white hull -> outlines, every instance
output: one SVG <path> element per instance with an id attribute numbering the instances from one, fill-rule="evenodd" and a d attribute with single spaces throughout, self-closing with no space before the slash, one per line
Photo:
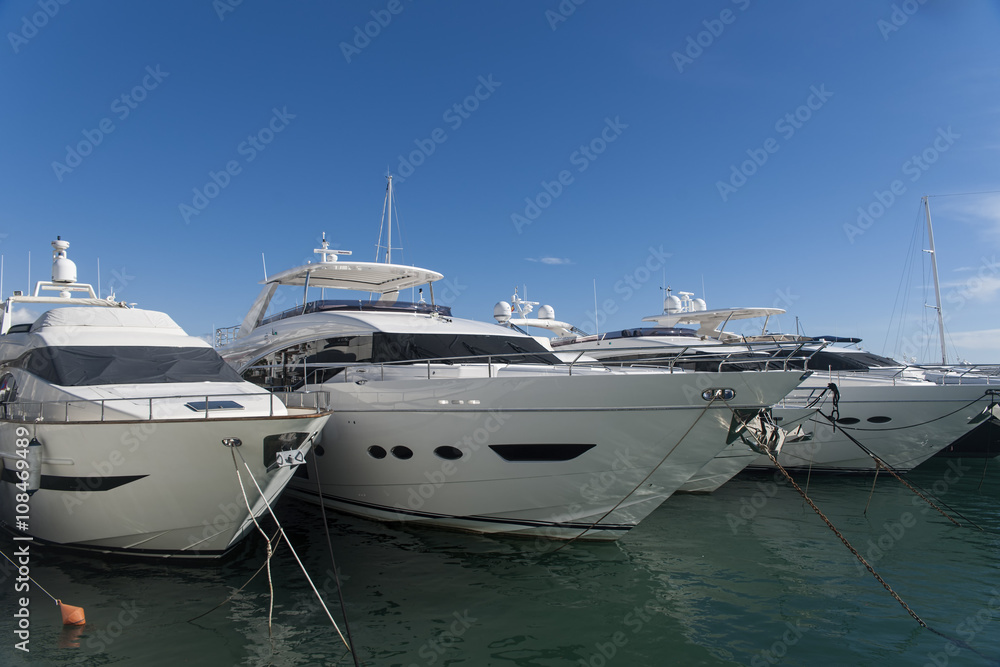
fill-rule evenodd
<path id="1" fill-rule="evenodd" d="M 4 467 L 0 489 L 0 519 L 11 531 L 63 546 L 150 556 L 219 557 L 254 527 L 247 501 L 256 516 L 266 512 L 266 507 L 244 464 L 244 458 L 269 504 L 276 500 L 295 468 L 266 469 L 274 454 L 265 462 L 265 437 L 288 433 L 302 433 L 300 447 L 305 453 L 311 445 L 309 435 L 318 433 L 327 415 L 289 416 L 138 421 L 45 423 L 0 422 L 0 453 Z M 20 510 L 15 473 L 18 463 L 16 441 L 27 432 L 42 443 L 41 488 L 31 495 L 26 514 Z M 239 455 L 221 443 L 224 438 L 240 439 Z M 20 517 L 26 516 L 27 530 L 18 530 Z M 243 496 L 234 457 L 239 468 L 247 500 Z"/>
<path id="2" fill-rule="evenodd" d="M 378 520 L 420 523 L 450 529 L 554 538 L 616 540 L 645 517 L 725 448 L 734 408 L 762 408 L 780 399 L 800 381 L 801 373 L 696 374 L 655 372 L 635 374 L 531 375 L 521 371 L 508 377 L 398 380 L 326 383 L 334 412 L 324 431 L 325 446 L 311 457 L 308 480 L 296 476 L 289 486 L 289 494 L 317 501 L 317 480 L 325 503 L 336 509 Z M 707 387 L 734 387 L 737 398 L 729 402 L 704 400 L 700 393 Z M 453 448 L 461 457 L 450 461 L 434 453 L 441 446 Z M 508 444 L 524 447 L 511 461 L 500 455 Z M 575 454 L 567 460 L 532 460 L 561 452 Z M 413 455 L 403 460 L 391 451 L 404 445 Z M 368 451 L 376 445 L 388 454 L 374 459 Z"/>
<path id="3" fill-rule="evenodd" d="M 805 410 L 793 406 L 796 395 L 807 392 L 809 386 L 824 387 L 813 376 L 772 412 L 785 429 L 800 424 L 809 439 L 785 442 L 777 459 L 783 467 L 821 472 L 866 472 L 875 470 L 875 462 L 845 434 L 850 435 L 897 471 L 909 471 L 973 428 L 969 421 L 990 404 L 981 385 L 936 385 L 925 382 L 905 382 L 862 376 L 840 377 L 833 379 L 840 391 L 838 428 L 835 432 L 828 420 L 819 414 L 808 415 Z M 821 413 L 831 414 L 832 400 L 829 392 L 819 406 Z M 771 461 L 764 455 L 750 465 L 755 468 L 773 468 Z"/>
<path id="4" fill-rule="evenodd" d="M 727 447 L 701 469 L 679 488 L 677 492 L 688 493 L 710 493 L 716 490 L 758 459 L 759 455 L 742 441 L 738 440 Z"/>

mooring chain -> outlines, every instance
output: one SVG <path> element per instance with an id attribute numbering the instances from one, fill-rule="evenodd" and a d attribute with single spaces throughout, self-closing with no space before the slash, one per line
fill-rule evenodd
<path id="1" fill-rule="evenodd" d="M 888 464 L 844 429 L 839 427 L 840 432 L 844 435 L 876 462 L 876 474 L 880 467 L 884 469 L 897 480 L 909 489 L 956 526 L 961 527 L 961 524 L 947 514 L 937 505 L 904 479 Z M 831 383 L 827 386 L 833 391 L 833 407 L 829 416 L 820 411 L 816 411 L 830 422 L 835 431 L 838 428 L 840 392 L 835 383 Z"/>
<path id="2" fill-rule="evenodd" d="M 874 569 L 860 553 L 850 543 L 798 485 L 792 477 L 778 462 L 773 453 L 766 452 L 772 462 L 816 513 L 860 562 L 921 627 L 927 628 L 927 625 Z"/>

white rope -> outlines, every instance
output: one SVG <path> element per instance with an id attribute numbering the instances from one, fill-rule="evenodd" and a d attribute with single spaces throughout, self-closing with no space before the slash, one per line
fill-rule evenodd
<path id="1" fill-rule="evenodd" d="M 253 475 L 252 471 L 244 458 L 237 448 L 233 448 L 234 452 L 238 453 L 251 478 L 271 516 L 277 525 L 278 529 L 299 565 L 310 586 L 315 594 L 321 606 L 346 647 L 349 651 L 353 652 L 352 648 L 344 636 L 322 598 L 322 597 L 309 575 L 304 565 L 298 555 L 270 505 L 264 493 L 261 489 Z"/>
<path id="2" fill-rule="evenodd" d="M 243 482 L 234 453 L 233 454 L 233 460 L 241 490 L 248 511 L 253 522 L 266 541 L 266 563 L 269 587 L 269 613 L 268 620 L 269 638 L 272 637 L 273 603 L 274 597 L 273 582 L 271 572 L 271 560 L 273 553 L 271 540 L 258 522 L 248 499 Z M 231 447 L 231 451 L 235 452 L 236 447 Z"/>

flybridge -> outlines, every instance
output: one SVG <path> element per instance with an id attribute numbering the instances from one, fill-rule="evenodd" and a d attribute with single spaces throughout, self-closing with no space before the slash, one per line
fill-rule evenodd
<path id="1" fill-rule="evenodd" d="M 338 260 L 338 256 L 351 255 L 350 251 L 331 250 L 324 234 L 321 248 L 313 250 L 322 257 L 319 262 L 307 264 L 280 272 L 263 280 L 264 286 L 240 327 L 237 338 L 247 335 L 264 322 L 264 316 L 278 286 L 302 286 L 304 291 L 302 301 L 303 305 L 281 314 L 269 321 L 307 312 L 316 312 L 332 308 L 313 306 L 313 311 L 308 311 L 308 289 L 312 287 L 360 291 L 380 295 L 375 305 L 385 307 L 395 304 L 400 290 L 427 285 L 443 278 L 443 274 L 423 268 L 387 263 Z M 433 291 L 431 286 L 431 305 L 423 304 L 427 312 L 442 312 L 434 306 Z M 346 302 L 355 305 L 357 301 Z"/>
<path id="2" fill-rule="evenodd" d="M 105 299 L 99 298 L 91 285 L 77 282 L 77 271 L 75 263 L 68 259 L 67 253 L 70 243 L 58 237 L 51 243 L 53 250 L 52 281 L 37 281 L 33 296 L 26 296 L 16 293 L 5 301 L 0 324 L 0 335 L 8 333 L 13 323 L 13 309 L 15 304 L 32 303 L 69 304 L 73 305 L 127 308 L 127 304 L 115 301 L 113 294 Z M 72 293 L 86 293 L 84 297 L 74 298 Z M 58 295 L 43 294 L 43 293 L 57 291 Z"/>

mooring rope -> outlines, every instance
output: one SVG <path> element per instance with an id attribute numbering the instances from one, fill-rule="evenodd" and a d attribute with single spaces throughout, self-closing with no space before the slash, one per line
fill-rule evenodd
<path id="1" fill-rule="evenodd" d="M 28 579 L 54 601 L 58 605 L 60 601 L 53 596 L 43 587 L 34 579 L 28 574 Z M 16 568 L 21 567 L 1 550 L 0 549 L 0 554 Z"/>
<path id="2" fill-rule="evenodd" d="M 316 460 L 315 448 L 313 449 L 314 463 L 314 468 L 316 475 L 317 492 L 319 497 L 319 501 L 321 516 L 334 575 L 337 591 L 345 626 L 345 630 L 350 646 L 354 645 L 347 613 L 345 601 L 343 596 L 339 573 L 334 555 L 329 527 L 327 521 L 324 504 L 319 469 L 319 464 Z M 356 667 L 360 667 L 359 663 L 359 659 L 356 652 L 350 651 L 352 657 Z"/>
<path id="3" fill-rule="evenodd" d="M 666 460 L 684 440 L 707 412 L 716 399 L 714 395 L 713 396 L 699 414 L 696 419 L 680 438 L 642 480 L 641 480 L 624 496 L 618 501 L 612 507 L 586 527 L 578 534 L 562 543 L 559 547 L 548 553 L 557 553 L 577 540 L 591 530 L 614 511 L 643 485 L 663 464 Z"/>
<path id="4" fill-rule="evenodd" d="M 904 610 L 923 628 L 943 638 L 961 648 L 967 649 L 979 656 L 996 663 L 963 640 L 948 635 L 928 625 L 892 588 L 875 570 L 871 564 L 858 552 L 809 497 L 798 485 L 790 474 L 781 466 L 776 457 L 771 451 L 767 451 L 768 456 L 777 468 L 814 511 L 826 524 L 865 568 L 883 587 Z"/>
<path id="5" fill-rule="evenodd" d="M 264 503 L 268 511 L 278 527 L 278 529 L 296 560 L 325 613 L 342 641 L 349 651 L 353 653 L 353 649 L 344 636 L 322 598 L 322 597 L 312 580 L 274 512 L 263 491 L 260 487 L 242 453 L 235 446 L 232 450 L 238 454 L 249 474 L 252 481 L 260 494 L 261 499 Z"/>
<path id="6" fill-rule="evenodd" d="M 237 589 L 227 598 L 214 607 L 199 615 L 185 621 L 190 623 L 203 617 L 223 606 L 234 599 L 242 591 L 269 565 L 265 563 L 258 568 L 243 585 Z M 271 539 L 279 538 L 275 545 L 275 552 L 276 554 L 277 548 L 281 544 L 280 533 L 277 531 Z"/>
<path id="7" fill-rule="evenodd" d="M 272 634 L 272 626 L 274 595 L 273 582 L 270 565 L 273 552 L 271 540 L 259 524 L 248 499 L 238 465 L 236 461 L 235 447 L 230 447 L 235 470 L 243 498 L 249 514 L 253 522 L 265 540 L 266 544 L 266 556 L 265 563 L 267 571 L 269 590 L 269 609 L 268 622 L 269 638 L 273 639 Z"/>
<path id="8" fill-rule="evenodd" d="M 839 390 L 833 382 L 829 386 L 833 391 L 833 408 L 830 415 L 817 411 L 820 415 L 830 422 L 835 430 L 839 427 L 841 432 L 865 453 L 876 462 L 876 466 L 883 468 L 897 480 L 926 502 L 943 516 L 957 526 L 962 526 L 958 522 L 947 514 L 925 495 L 926 491 L 917 489 L 915 485 L 903 479 L 900 474 L 862 443 L 836 423 L 839 416 Z M 948 506 L 948 509 L 961 517 L 980 530 L 983 529 L 956 510 Z M 941 504 L 948 505 L 938 499 Z"/>

